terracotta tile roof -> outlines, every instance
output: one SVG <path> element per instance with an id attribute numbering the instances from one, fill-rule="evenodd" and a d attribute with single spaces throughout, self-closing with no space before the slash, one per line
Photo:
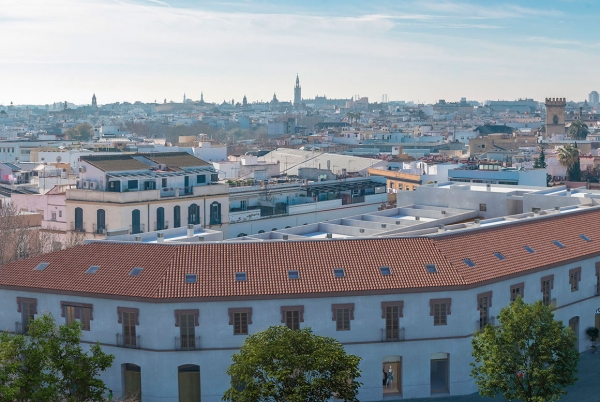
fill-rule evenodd
<path id="1" fill-rule="evenodd" d="M 215 243 L 184 245 L 94 243 L 25 260 L 10 263 L 0 268 L 0 287 L 28 288 L 58 292 L 77 292 L 106 296 L 163 299 L 181 298 L 300 297 L 316 294 L 343 294 L 349 292 L 394 292 L 427 290 L 435 288 L 467 286 L 529 271 L 598 254 L 600 241 L 600 226 L 591 224 L 600 218 L 600 209 L 589 209 L 584 211 L 542 217 L 521 222 L 445 235 L 426 237 L 319 241 L 244 243 Z M 185 274 L 198 274 L 197 283 L 185 283 Z M 247 281 L 235 281 L 235 272 L 247 272 Z M 333 268 L 344 268 L 346 277 L 335 278 Z M 128 276 L 133 267 L 143 267 L 142 273 L 136 277 Z M 50 262 L 44 271 L 33 271 L 39 262 Z M 300 279 L 288 279 L 288 270 L 298 270 Z M 391 275 L 382 275 L 379 266 L 391 266 Z M 101 265 L 96 274 L 84 273 L 92 265 Z M 437 273 L 428 273 L 425 264 L 436 264 Z M 469 268 L 464 262 L 465 257 L 471 259 L 476 265 Z M 560 249 L 551 242 L 556 239 L 563 243 L 565 248 Z M 507 258 L 502 261 L 493 255 L 499 251 Z M 585 242 L 579 234 L 586 234 L 593 241 Z M 536 251 L 532 254 L 523 249 L 526 244 Z"/>

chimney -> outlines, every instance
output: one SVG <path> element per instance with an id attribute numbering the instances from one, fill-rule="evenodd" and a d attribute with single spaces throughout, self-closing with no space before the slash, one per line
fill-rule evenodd
<path id="1" fill-rule="evenodd" d="M 140 236 L 135 236 L 135 242 L 142 242 L 142 237 Z"/>
<path id="2" fill-rule="evenodd" d="M 157 235 L 157 243 L 164 243 L 164 233 L 160 232 L 158 232 Z"/>
<path id="3" fill-rule="evenodd" d="M 554 209 L 555 213 L 560 213 L 560 207 L 555 207 Z"/>
<path id="4" fill-rule="evenodd" d="M 566 192 L 566 196 L 570 197 L 572 193 L 571 189 L 567 189 Z"/>
<path id="5" fill-rule="evenodd" d="M 487 184 L 486 187 L 486 191 L 491 191 L 491 184 Z"/>
<path id="6" fill-rule="evenodd" d="M 179 193 L 180 189 L 179 188 L 175 188 L 175 197 L 179 197 Z"/>
<path id="7" fill-rule="evenodd" d="M 434 187 L 438 188 L 436 187 L 438 187 L 438 182 L 436 181 L 434 181 Z"/>
<path id="8" fill-rule="evenodd" d="M 386 228 L 387 224 L 381 224 L 382 229 L 383 228 Z"/>
<path id="9" fill-rule="evenodd" d="M 480 227 L 480 218 L 479 220 L 478 218 L 474 220 L 474 226 L 476 227 Z"/>
<path id="10" fill-rule="evenodd" d="M 438 233 L 444 233 L 445 231 L 445 225 L 438 225 Z"/>
<path id="11" fill-rule="evenodd" d="M 534 217 L 536 217 L 540 215 L 540 208 L 535 208 L 533 209 Z"/>
<path id="12" fill-rule="evenodd" d="M 418 221 L 420 220 L 420 217 L 419 216 L 415 216 L 415 220 Z"/>
<path id="13" fill-rule="evenodd" d="M 331 239 L 332 239 L 332 233 L 327 233 L 326 236 L 326 238 Z"/>
<path id="14" fill-rule="evenodd" d="M 395 223 L 396 225 L 400 225 L 401 223 L 401 221 L 400 220 L 396 220 Z"/>
<path id="15" fill-rule="evenodd" d="M 187 237 L 193 237 L 194 235 L 194 225 L 192 224 L 188 224 L 187 229 Z"/>

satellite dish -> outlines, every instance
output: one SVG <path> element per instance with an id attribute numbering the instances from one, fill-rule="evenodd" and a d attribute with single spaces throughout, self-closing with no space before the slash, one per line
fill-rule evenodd
<path id="1" fill-rule="evenodd" d="M 59 163 L 60 163 L 62 159 L 61 156 L 57 156 L 56 158 L 56 162 Z"/>

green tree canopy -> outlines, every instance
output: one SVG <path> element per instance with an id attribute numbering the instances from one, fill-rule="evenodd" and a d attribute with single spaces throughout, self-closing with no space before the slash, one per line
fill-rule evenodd
<path id="1" fill-rule="evenodd" d="M 547 163 L 545 161 L 545 151 L 544 147 L 541 147 L 541 150 L 539 158 L 536 158 L 534 161 L 533 168 L 540 169 L 544 169 L 547 167 Z"/>
<path id="2" fill-rule="evenodd" d="M 574 140 L 585 140 L 589 132 L 588 126 L 580 120 L 574 120 L 570 125 L 568 131 L 568 135 Z"/>
<path id="3" fill-rule="evenodd" d="M 88 123 L 84 123 L 68 129 L 65 133 L 69 139 L 79 141 L 87 141 L 91 139 L 93 134 L 92 128 Z"/>
<path id="4" fill-rule="evenodd" d="M 223 397 L 223 401 L 250 402 L 262 402 L 273 401 L 300 402 L 309 401 L 314 402 L 327 401 L 334 396 L 345 401 L 358 401 L 357 394 L 361 384 L 355 380 L 360 376 L 359 364 L 360 358 L 346 353 L 342 345 L 336 339 L 314 335 L 309 327 L 295 331 L 283 326 L 275 326 L 247 338 L 239 353 L 233 355 L 233 364 L 228 367 L 227 374 L 231 376 L 231 386 Z"/>
<path id="5" fill-rule="evenodd" d="M 500 311 L 498 328 L 487 324 L 483 332 L 475 334 L 472 343 L 475 362 L 471 363 L 472 369 L 471 375 L 475 378 L 481 395 L 491 397 L 501 394 L 507 400 L 520 400 L 526 402 L 547 402 L 558 401 L 565 393 L 564 388 L 575 383 L 579 358 L 579 354 L 574 346 L 576 338 L 571 328 L 565 327 L 561 321 L 555 321 L 551 308 L 538 301 L 533 304 L 525 304 L 519 296 L 515 301 Z"/>
<path id="6" fill-rule="evenodd" d="M 51 315 L 44 315 L 30 322 L 27 335 L 15 334 L 4 332 L 0 333 L 0 401 L 22 402 L 39 401 L 59 402 L 66 401 L 104 401 L 104 394 L 107 389 L 103 381 L 98 378 L 99 374 L 110 367 L 114 359 L 113 355 L 105 354 L 98 343 L 91 346 L 89 352 L 84 352 L 80 344 L 82 333 L 80 323 L 75 322 L 57 327 Z"/>
<path id="7" fill-rule="evenodd" d="M 567 168 L 567 175 L 569 181 L 581 181 L 580 157 L 578 148 L 576 142 L 574 145 L 568 144 L 558 149 L 558 157 L 559 163 Z"/>

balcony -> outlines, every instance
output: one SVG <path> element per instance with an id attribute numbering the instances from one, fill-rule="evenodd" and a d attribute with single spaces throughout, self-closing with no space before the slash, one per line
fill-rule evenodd
<path id="1" fill-rule="evenodd" d="M 85 222 L 82 222 L 80 226 L 76 226 L 75 223 L 76 222 L 71 222 L 70 226 L 70 230 L 73 231 L 81 232 L 85 232 Z"/>
<path id="2" fill-rule="evenodd" d="M 175 350 L 200 350 L 200 336 L 195 337 L 193 336 L 185 336 L 183 337 L 175 337 Z"/>
<path id="3" fill-rule="evenodd" d="M 169 229 L 169 221 L 164 221 L 162 228 L 159 228 L 159 226 L 157 222 L 154 222 L 154 231 L 163 230 Z"/>
<path id="4" fill-rule="evenodd" d="M 145 224 L 142 223 L 136 227 L 135 227 L 131 225 L 129 227 L 129 234 L 135 234 L 144 233 L 145 231 Z"/>
<path id="5" fill-rule="evenodd" d="M 496 325 L 495 317 L 493 315 L 492 317 L 486 318 L 481 318 L 476 320 L 475 325 L 475 332 L 482 332 L 487 324 L 489 324 L 495 327 Z"/>
<path id="6" fill-rule="evenodd" d="M 93 233 L 100 234 L 106 234 L 106 233 L 108 230 L 108 225 L 104 225 L 99 227 L 94 222 L 93 227 Z"/>
<path id="7" fill-rule="evenodd" d="M 404 326 L 399 328 L 385 328 L 381 329 L 381 342 L 393 342 L 404 341 L 405 337 L 405 330 Z"/>
<path id="8" fill-rule="evenodd" d="M 117 346 L 127 348 L 135 348 L 139 349 L 141 344 L 140 339 L 140 335 L 134 336 L 136 335 L 133 335 L 129 336 L 118 333 L 116 334 L 117 342 Z"/>
<path id="9" fill-rule="evenodd" d="M 361 196 L 347 197 L 342 198 L 342 205 L 345 205 L 359 203 L 364 203 L 365 201 L 365 197 L 366 196 L 362 195 Z"/>

